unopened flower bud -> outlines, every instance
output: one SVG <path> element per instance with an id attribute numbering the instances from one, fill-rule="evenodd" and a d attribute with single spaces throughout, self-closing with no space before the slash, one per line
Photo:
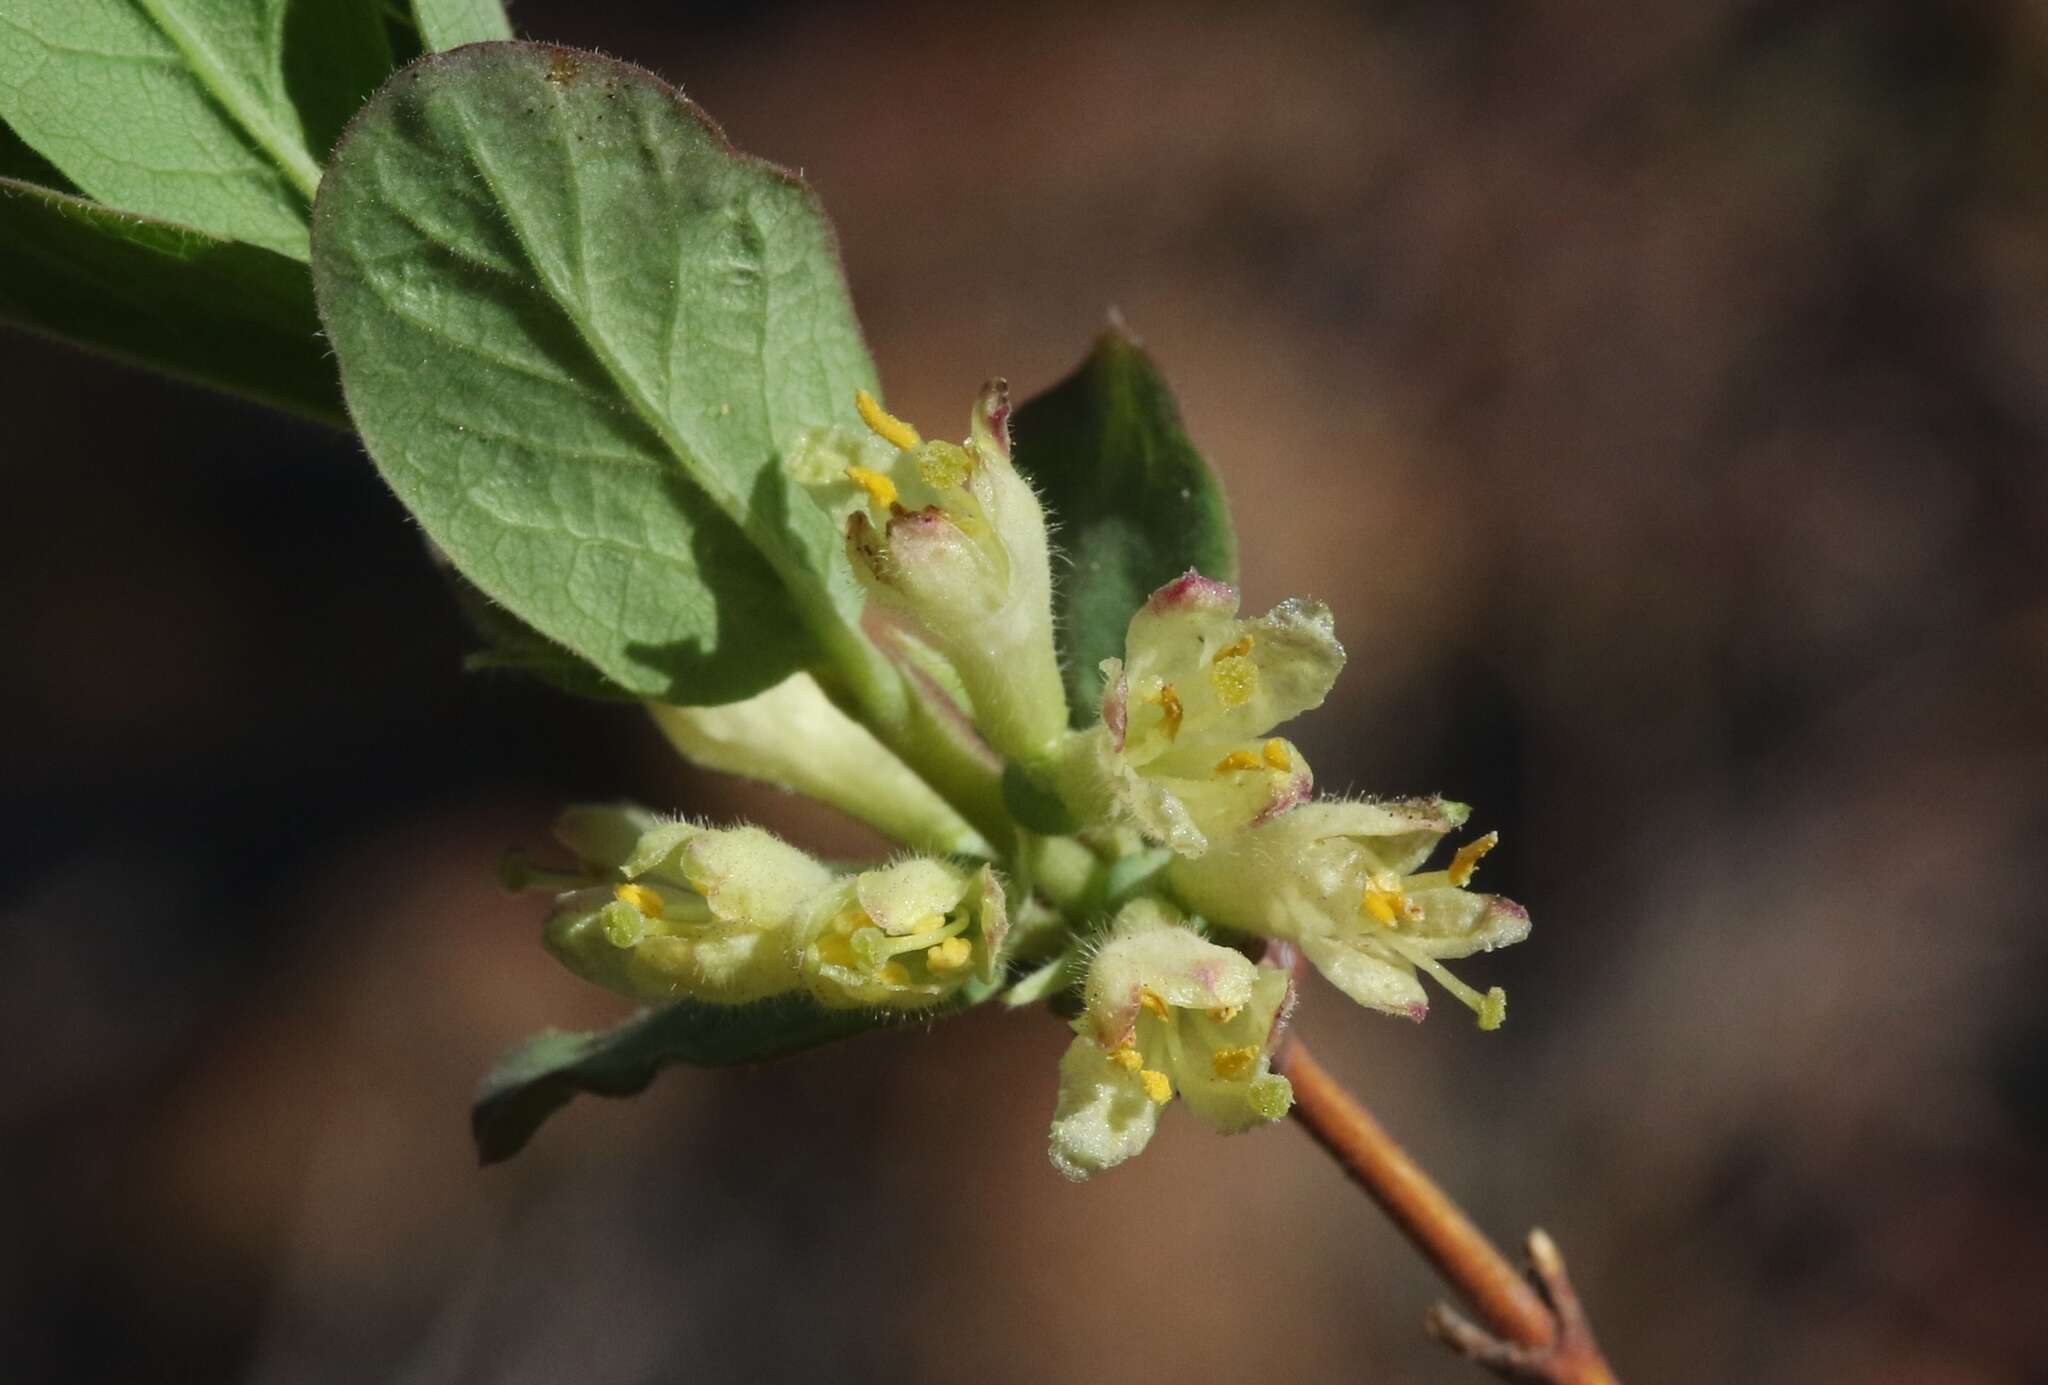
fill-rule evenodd
<path id="1" fill-rule="evenodd" d="M 709 768 L 760 779 L 825 802 L 871 824 L 897 840 L 925 850 L 986 854 L 989 846 L 953 808 L 867 730 L 832 703 L 809 673 L 799 673 L 749 700 L 720 706 L 684 707 L 649 704 L 657 725 L 687 758 Z"/>

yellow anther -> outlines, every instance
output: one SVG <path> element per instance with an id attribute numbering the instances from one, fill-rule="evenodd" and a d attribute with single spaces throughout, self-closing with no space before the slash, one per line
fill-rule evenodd
<path id="1" fill-rule="evenodd" d="M 856 407 L 864 423 L 879 437 L 904 451 L 918 447 L 923 439 L 913 427 L 884 410 L 877 400 L 865 388 L 856 392 Z"/>
<path id="2" fill-rule="evenodd" d="M 832 927 L 835 932 L 844 936 L 849 936 L 859 929 L 869 924 L 866 914 L 858 908 L 850 907 L 838 912 L 832 920 Z"/>
<path id="3" fill-rule="evenodd" d="M 1219 775 L 1238 771 L 1255 770 L 1261 768 L 1261 758 L 1249 751 L 1239 750 L 1226 755 L 1215 767 L 1214 772 Z"/>
<path id="4" fill-rule="evenodd" d="M 1219 701 L 1226 708 L 1239 707 L 1249 702 L 1256 693 L 1259 681 L 1258 667 L 1246 657 L 1235 656 L 1218 660 L 1209 670 L 1209 678 Z"/>
<path id="5" fill-rule="evenodd" d="M 1148 1098 L 1156 1104 L 1162 1105 L 1171 1100 L 1173 1093 L 1170 1081 L 1164 1073 L 1156 1070 L 1142 1069 L 1136 1074 Z"/>
<path id="6" fill-rule="evenodd" d="M 1147 988 L 1141 991 L 1139 999 L 1143 1009 L 1160 1019 L 1167 1019 L 1171 1013 L 1166 1001 L 1155 992 Z"/>
<path id="7" fill-rule="evenodd" d="M 845 468 L 846 477 L 864 490 L 875 504 L 887 508 L 895 505 L 899 498 L 898 488 L 889 477 L 865 466 L 852 465 Z"/>
<path id="8" fill-rule="evenodd" d="M 1184 713 L 1179 696 L 1171 683 L 1166 683 L 1156 692 L 1142 699 L 1152 705 L 1160 706 L 1162 713 L 1162 725 L 1169 741 L 1175 740 L 1181 727 Z"/>
<path id="9" fill-rule="evenodd" d="M 956 936 L 926 949 L 927 967 L 934 972 L 946 972 L 957 971 L 969 964 L 973 948 L 966 938 Z"/>
<path id="10" fill-rule="evenodd" d="M 1254 638 L 1251 633 L 1246 633 L 1233 643 L 1218 651 L 1212 662 L 1220 662 L 1225 659 L 1247 656 L 1254 646 Z"/>
<path id="11" fill-rule="evenodd" d="M 1375 888 L 1369 888 L 1365 892 L 1361 902 L 1361 912 L 1375 919 L 1384 926 L 1391 928 L 1395 927 L 1401 915 L 1404 897 L 1400 891 Z"/>
<path id="12" fill-rule="evenodd" d="M 1220 1024 L 1227 1024 L 1236 1018 L 1242 1011 L 1243 1006 L 1234 1004 L 1226 1006 L 1212 1007 L 1207 1012 L 1210 1019 Z"/>
<path id="13" fill-rule="evenodd" d="M 1287 743 L 1278 737 L 1266 740 L 1262 748 L 1262 758 L 1267 766 L 1284 773 L 1292 771 L 1294 767 Z"/>
<path id="14" fill-rule="evenodd" d="M 1224 1080 L 1235 1081 L 1246 1077 L 1256 1065 L 1260 1051 L 1252 1045 L 1218 1050 L 1212 1055 L 1211 1063 L 1213 1075 Z"/>
<path id="15" fill-rule="evenodd" d="M 891 961 L 884 965 L 879 975 L 886 984 L 898 986 L 906 986 L 911 984 L 911 977 L 906 967 L 901 962 Z"/>
<path id="16" fill-rule="evenodd" d="M 664 917 L 665 903 L 657 892 L 645 886 L 633 883 L 624 883 L 616 886 L 614 891 L 616 898 L 628 904 L 647 917 L 657 919 Z"/>
<path id="17" fill-rule="evenodd" d="M 1112 1051 L 1110 1055 L 1111 1060 L 1128 1072 L 1138 1072 L 1143 1066 L 1143 1059 L 1135 1047 L 1126 1044 Z"/>
<path id="18" fill-rule="evenodd" d="M 1448 879 L 1453 886 L 1462 887 L 1470 882 L 1480 860 L 1497 845 L 1499 837 L 1497 832 L 1489 832 L 1483 836 L 1465 844 L 1457 850 L 1447 870 Z"/>

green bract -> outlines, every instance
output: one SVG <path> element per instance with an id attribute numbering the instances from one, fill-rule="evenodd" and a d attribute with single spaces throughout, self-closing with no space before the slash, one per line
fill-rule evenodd
<path id="1" fill-rule="evenodd" d="M 1147 354 L 1118 324 L 1104 332 L 1085 361 L 1068 377 L 1020 407 L 1016 417 L 1017 466 L 1033 480 L 1055 523 L 1066 561 L 1059 587 L 1058 631 L 1074 726 L 1093 725 L 1102 690 L 1101 662 L 1123 654 L 1126 624 L 1150 593 L 1190 569 L 1222 582 L 1236 581 L 1236 542 L 1224 496 L 1215 476 L 1185 433 L 1172 393 Z"/>

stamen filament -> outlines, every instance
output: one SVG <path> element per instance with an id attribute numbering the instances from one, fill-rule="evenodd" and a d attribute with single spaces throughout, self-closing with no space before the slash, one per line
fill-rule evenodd
<path id="1" fill-rule="evenodd" d="M 951 923 L 894 937 L 877 928 L 861 930 L 856 936 L 860 941 L 861 952 L 871 967 L 877 965 L 889 958 L 931 947 L 961 934 L 968 927 L 969 919 L 964 914 Z M 872 940 L 865 937 L 870 931 L 876 936 Z"/>
<path id="2" fill-rule="evenodd" d="M 1442 987 L 1474 1012 L 1484 1029 L 1498 1028 L 1505 1018 L 1505 992 L 1497 986 L 1483 995 L 1474 988 L 1458 979 L 1436 959 L 1404 939 L 1392 935 L 1381 939 L 1415 965 L 1432 976 Z"/>

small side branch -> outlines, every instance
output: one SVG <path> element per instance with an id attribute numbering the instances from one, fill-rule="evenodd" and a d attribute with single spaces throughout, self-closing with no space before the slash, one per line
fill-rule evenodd
<path id="1" fill-rule="evenodd" d="M 1534 1288 L 1354 1097 L 1323 1068 L 1297 1039 L 1289 1039 L 1276 1064 L 1291 1079 L 1295 1093 L 1294 1117 L 1430 1262 L 1480 1321 L 1474 1324 L 1445 1304 L 1436 1304 L 1425 1321 L 1433 1336 L 1507 1380 L 1552 1385 L 1620 1385 L 1599 1351 L 1556 1244 L 1540 1229 L 1528 1239 L 1535 1284 Z"/>

